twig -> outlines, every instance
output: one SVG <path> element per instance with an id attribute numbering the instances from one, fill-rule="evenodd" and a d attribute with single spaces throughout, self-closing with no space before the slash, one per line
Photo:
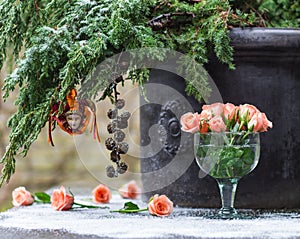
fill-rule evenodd
<path id="1" fill-rule="evenodd" d="M 39 18 L 39 6 L 36 0 L 34 0 L 34 3 L 37 14 L 38 18 Z"/>
<path id="2" fill-rule="evenodd" d="M 155 7 L 154 12 L 155 14 L 162 6 L 166 5 L 164 6 L 171 7 L 171 4 L 167 1 L 169 0 L 166 0 L 160 3 Z"/>
<path id="3" fill-rule="evenodd" d="M 184 0 L 184 2 L 191 3 L 192 3 L 192 4 L 201 2 L 203 0 Z"/>
<path id="4" fill-rule="evenodd" d="M 148 25 L 154 30 L 160 30 L 167 27 L 175 27 L 173 26 L 189 23 L 191 22 L 191 18 L 195 18 L 195 14 L 191 12 L 175 12 L 173 13 L 169 13 L 163 14 L 148 21 Z M 174 17 L 184 17 L 182 20 L 174 19 Z"/>
<path id="5" fill-rule="evenodd" d="M 260 20 L 260 22 L 261 22 L 263 27 L 266 27 L 266 24 L 264 19 L 262 15 L 254 8 L 246 2 L 246 5 L 253 11 L 257 14 Z"/>

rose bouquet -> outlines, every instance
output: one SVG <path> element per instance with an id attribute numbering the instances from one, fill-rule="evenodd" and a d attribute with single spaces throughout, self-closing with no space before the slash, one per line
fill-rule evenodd
<path id="1" fill-rule="evenodd" d="M 259 154 L 259 142 L 258 133 L 267 131 L 269 127 L 272 128 L 272 123 L 267 118 L 265 114 L 260 111 L 253 105 L 247 104 L 236 106 L 231 103 L 216 103 L 209 105 L 203 105 L 201 113 L 187 113 L 181 116 L 181 120 L 182 130 L 187 132 L 199 134 L 199 138 L 195 136 L 195 151 L 197 162 L 203 171 L 216 178 L 240 178 L 251 171 L 257 165 Z"/>
<path id="2" fill-rule="evenodd" d="M 186 113 L 181 118 L 182 130 L 187 132 L 194 133 L 194 152 L 197 163 L 202 170 L 217 180 L 220 191 L 222 203 L 222 207 L 217 216 L 217 218 L 229 219 L 239 217 L 234 207 L 234 198 L 238 180 L 253 170 L 256 166 L 258 162 L 260 151 L 260 142 L 259 133 L 267 131 L 269 127 L 272 128 L 272 122 L 269 121 L 264 113 L 260 112 L 255 106 L 247 104 L 236 106 L 230 103 L 225 104 L 219 103 L 215 103 L 210 105 L 203 105 L 201 113 Z"/>
<path id="3" fill-rule="evenodd" d="M 272 128 L 272 122 L 269 121 L 264 113 L 260 112 L 255 106 L 248 104 L 237 106 L 231 103 L 216 103 L 209 105 L 203 105 L 201 113 L 194 113 L 189 112 L 183 115 L 180 120 L 182 126 L 182 130 L 186 132 L 194 133 L 198 132 L 202 133 L 213 132 L 226 132 L 224 131 L 233 132 L 241 131 L 254 132 L 265 132 L 268 128 Z"/>

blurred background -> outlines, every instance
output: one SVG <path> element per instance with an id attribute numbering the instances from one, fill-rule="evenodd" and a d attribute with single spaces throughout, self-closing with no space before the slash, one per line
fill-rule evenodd
<path id="1" fill-rule="evenodd" d="M 117 190 L 122 185 L 133 179 L 140 185 L 139 164 L 139 132 L 139 110 L 136 108 L 130 110 L 132 115 L 129 121 L 129 126 L 126 132 L 126 136 L 125 141 L 129 143 L 129 150 L 128 154 L 121 157 L 129 166 L 128 172 L 116 178 L 111 179 L 106 176 L 105 171 L 105 167 L 112 164 L 109 158 L 109 152 L 105 147 L 105 139 L 109 137 L 106 128 L 109 122 L 106 113 L 109 108 L 114 108 L 108 99 L 97 104 L 97 119 L 101 140 L 101 144 L 94 140 L 92 134 L 87 133 L 81 136 L 71 136 L 64 132 L 58 127 L 53 131 L 52 136 L 56 147 L 52 147 L 47 141 L 48 133 L 48 125 L 45 126 L 36 142 L 32 145 L 27 156 L 24 158 L 18 156 L 16 162 L 16 171 L 8 184 L 4 183 L 0 190 L 0 211 L 4 211 L 12 207 L 12 200 L 11 193 L 15 187 L 24 186 L 32 192 L 44 191 L 56 186 L 63 185 L 71 188 L 84 188 L 86 192 L 90 191 L 100 183 L 104 183 L 113 190 Z M 18 91 L 17 90 L 11 94 L 11 96 L 5 103 L 2 97 L 3 93 L 1 89 L 0 100 L 0 155 L 2 157 L 9 142 L 9 136 L 10 130 L 7 126 L 7 121 L 17 108 L 14 104 Z M 121 94 L 126 96 L 125 110 L 133 101 L 135 105 L 139 103 L 139 96 L 137 86 L 133 86 L 130 82 L 126 82 L 124 87 L 119 86 L 119 90 Z M 2 88 L 6 75 L 13 70 L 13 65 L 12 60 L 8 60 L 1 70 L 0 77 L 0 88 Z"/>

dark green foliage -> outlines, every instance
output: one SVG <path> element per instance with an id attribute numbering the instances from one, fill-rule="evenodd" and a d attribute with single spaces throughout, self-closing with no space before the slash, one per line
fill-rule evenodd
<path id="1" fill-rule="evenodd" d="M 197 158 L 204 171 L 215 178 L 240 178 L 249 173 L 253 168 L 255 164 L 257 159 L 255 153 L 258 146 L 255 144 L 249 144 L 249 139 L 247 139 L 247 133 L 239 136 L 234 137 L 230 137 L 224 136 L 220 142 L 219 136 L 213 135 L 210 138 L 210 135 L 201 135 L 201 143 L 197 148 Z"/>
<path id="2" fill-rule="evenodd" d="M 4 155 L 1 160 L 4 165 L 1 184 L 4 180 L 8 181 L 14 171 L 15 165 L 15 155 L 21 153 L 25 156 L 30 146 L 35 140 L 48 119 L 51 106 L 54 102 L 63 102 L 70 89 L 80 85 L 84 90 L 80 96 L 99 100 L 102 92 L 110 85 L 116 66 L 112 65 L 107 71 L 107 76 L 95 79 L 89 76 L 98 64 L 110 57 L 123 51 L 148 47 L 167 48 L 181 52 L 192 58 L 196 62 L 190 61 L 185 70 L 187 85 L 186 91 L 189 95 L 193 95 L 199 100 L 208 96 L 210 91 L 206 76 L 202 74 L 191 74 L 191 70 L 196 68 L 198 63 L 202 64 L 207 62 L 207 56 L 212 50 L 222 62 L 233 68 L 233 48 L 229 45 L 228 28 L 236 26 L 244 26 L 263 25 L 262 17 L 266 16 L 270 21 L 269 25 L 297 26 L 299 22 L 299 3 L 295 1 L 284 1 L 266 0 L 257 5 L 257 1 L 251 1 L 248 5 L 242 1 L 218 0 L 204 0 L 199 2 L 172 0 L 68 0 L 29 0 L 25 1 L 17 0 L 3 0 L 0 4 L 0 67 L 8 56 L 8 49 L 12 48 L 18 68 L 5 80 L 4 91 L 4 100 L 8 97 L 12 90 L 20 89 L 16 103 L 18 110 L 7 123 L 11 129 L 10 142 Z M 134 62 L 139 59 L 140 55 L 131 55 L 132 61 L 128 78 L 134 83 L 138 83 L 142 86 L 148 78 L 149 72 L 148 68 L 134 69 Z M 148 55 L 151 59 L 162 61 L 165 55 L 163 49 Z M 127 70 L 121 69 L 118 73 L 125 73 Z M 196 88 L 201 89 L 200 93 Z"/>

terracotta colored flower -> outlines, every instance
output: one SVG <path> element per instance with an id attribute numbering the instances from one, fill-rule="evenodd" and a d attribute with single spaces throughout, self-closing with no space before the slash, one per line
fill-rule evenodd
<path id="1" fill-rule="evenodd" d="M 134 180 L 133 180 L 128 183 L 122 186 L 119 190 L 120 195 L 124 198 L 134 199 L 137 198 L 140 193 L 140 189 L 139 188 Z"/>
<path id="2" fill-rule="evenodd" d="M 18 187 L 12 192 L 12 196 L 13 200 L 12 202 L 15 207 L 23 206 L 27 206 L 32 204 L 34 201 L 34 199 L 29 191 L 27 191 L 25 187 Z"/>
<path id="3" fill-rule="evenodd" d="M 221 116 L 216 116 L 212 118 L 208 123 L 210 128 L 212 132 L 224 132 L 226 130 L 226 126 Z"/>
<path id="4" fill-rule="evenodd" d="M 265 132 L 269 129 L 267 128 L 272 128 L 273 126 L 272 122 L 268 120 L 265 114 L 266 113 L 256 112 L 258 113 L 254 114 L 248 124 L 248 128 L 252 128 L 253 126 L 253 131 L 256 132 Z"/>
<path id="5" fill-rule="evenodd" d="M 205 111 L 206 111 L 206 110 L 211 112 L 212 114 L 212 116 L 221 116 L 219 115 L 223 114 L 224 108 L 224 104 L 222 103 L 214 103 L 210 105 L 203 105 L 202 110 Z"/>
<path id="6" fill-rule="evenodd" d="M 100 184 L 92 191 L 93 197 L 93 201 L 96 203 L 107 203 L 109 202 L 111 198 L 111 194 L 110 189 L 106 186 L 102 184 Z"/>
<path id="7" fill-rule="evenodd" d="M 58 211 L 65 211 L 71 209 L 73 205 L 74 201 L 74 197 L 71 195 L 66 193 L 66 191 L 64 187 L 62 186 L 58 189 L 54 190 L 51 196 L 51 204 L 52 208 Z"/>
<path id="8" fill-rule="evenodd" d="M 158 216 L 167 216 L 171 214 L 173 210 L 173 202 L 165 195 L 160 195 L 160 197 L 157 193 L 153 198 L 148 204 L 148 209 L 150 213 L 150 214 Z"/>
<path id="9" fill-rule="evenodd" d="M 203 119 L 200 123 L 200 133 L 207 133 L 209 129 L 209 124 L 204 120 Z"/>
<path id="10" fill-rule="evenodd" d="M 237 108 L 234 104 L 230 103 L 226 103 L 224 106 L 224 111 L 223 113 L 225 118 L 229 120 L 235 119 L 236 117 L 237 112 L 238 110 L 238 106 Z"/>
<path id="11" fill-rule="evenodd" d="M 187 132 L 194 133 L 198 131 L 199 131 L 199 126 L 200 124 L 199 117 L 198 113 L 192 114 L 194 113 L 189 112 L 181 116 L 180 122 L 182 127 L 181 126 L 181 130 Z"/>

